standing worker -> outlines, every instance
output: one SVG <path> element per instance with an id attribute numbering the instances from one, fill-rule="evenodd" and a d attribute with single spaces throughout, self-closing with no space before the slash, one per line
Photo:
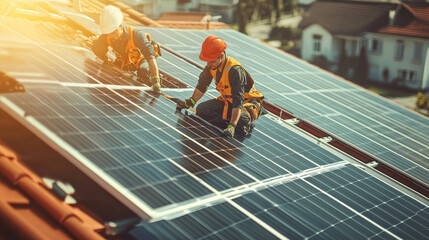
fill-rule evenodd
<path id="1" fill-rule="evenodd" d="M 231 57 L 227 57 L 225 51 L 227 46 L 223 39 L 213 35 L 209 35 L 203 43 L 199 58 L 208 63 L 199 77 L 198 83 L 191 98 L 177 102 L 178 108 L 188 108 L 194 106 L 197 101 L 204 95 L 213 79 L 215 79 L 216 89 L 220 92 L 221 96 L 201 103 L 197 106 L 196 115 L 217 126 L 223 128 L 222 134 L 228 138 L 232 138 L 235 132 L 238 135 L 248 135 L 253 126 L 252 122 L 257 119 L 262 111 L 262 103 L 263 95 L 254 88 L 254 80 L 238 61 Z"/>
<path id="2" fill-rule="evenodd" d="M 108 63 L 112 63 L 121 69 L 127 71 L 136 71 L 140 81 L 152 86 L 153 90 L 158 93 L 161 93 L 160 85 L 159 70 L 155 58 L 160 55 L 160 51 L 159 47 L 155 42 L 151 41 L 150 35 L 139 29 L 135 29 L 131 26 L 123 26 L 123 16 L 119 8 L 109 5 L 103 8 L 100 15 L 99 24 L 102 35 L 96 40 L 94 42 L 92 49 L 96 56 Z M 109 45 L 117 57 L 114 61 L 110 61 L 107 55 Z"/>

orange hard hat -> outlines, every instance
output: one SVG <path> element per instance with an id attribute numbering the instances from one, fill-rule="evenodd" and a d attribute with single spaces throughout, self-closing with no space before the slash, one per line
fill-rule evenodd
<path id="1" fill-rule="evenodd" d="M 217 58 L 218 57 L 226 50 L 227 46 L 223 39 L 214 35 L 209 35 L 205 40 L 202 45 L 201 54 L 200 52 L 199 58 L 203 61 L 209 62 Z"/>

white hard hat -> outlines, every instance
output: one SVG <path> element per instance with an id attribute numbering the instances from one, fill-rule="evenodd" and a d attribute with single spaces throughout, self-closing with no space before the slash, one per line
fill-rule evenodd
<path id="1" fill-rule="evenodd" d="M 117 29 L 123 22 L 123 16 L 119 8 L 109 5 L 103 8 L 100 15 L 99 23 L 100 30 L 102 34 L 107 34 L 111 33 Z"/>

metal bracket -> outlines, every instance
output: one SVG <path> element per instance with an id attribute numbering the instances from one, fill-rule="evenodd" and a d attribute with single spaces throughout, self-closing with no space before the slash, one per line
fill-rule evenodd
<path id="1" fill-rule="evenodd" d="M 75 193 L 75 190 L 71 184 L 62 182 L 61 181 L 48 178 L 45 177 L 41 179 L 45 184 L 58 198 L 62 200 L 67 204 L 76 204 L 77 202 L 71 195 Z"/>
<path id="2" fill-rule="evenodd" d="M 378 166 L 378 162 L 374 161 L 370 161 L 372 162 L 366 163 L 366 166 L 371 167 L 369 168 L 374 168 Z"/>
<path id="3" fill-rule="evenodd" d="M 298 124 L 300 121 L 298 118 L 293 118 L 289 119 L 284 119 L 283 121 L 289 124 L 294 125 Z"/>
<path id="4" fill-rule="evenodd" d="M 323 137 L 318 139 L 318 143 L 324 142 L 322 143 L 328 143 L 333 140 L 331 136 L 325 136 L 327 137 Z"/>
<path id="5" fill-rule="evenodd" d="M 134 218 L 129 218 L 122 220 L 114 222 L 107 222 L 103 225 L 105 225 L 105 233 L 108 235 L 116 235 L 121 233 L 125 231 L 127 231 L 133 227 L 141 221 L 141 219 L 137 217 L 132 217 Z"/>

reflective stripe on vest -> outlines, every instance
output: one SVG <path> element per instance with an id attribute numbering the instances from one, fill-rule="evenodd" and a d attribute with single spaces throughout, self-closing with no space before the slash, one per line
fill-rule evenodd
<path id="1" fill-rule="evenodd" d="M 232 99 L 231 88 L 229 78 L 229 72 L 233 66 L 239 65 L 242 66 L 240 62 L 231 57 L 227 57 L 227 61 L 224 67 L 221 78 L 216 84 L 216 89 L 220 92 L 221 96 L 217 99 L 224 101 L 225 105 L 223 113 L 223 120 L 227 119 L 228 104 L 232 104 Z M 250 74 L 245 70 L 246 73 L 249 78 L 247 79 L 251 81 L 252 86 L 249 92 L 245 92 L 244 97 L 245 103 L 251 99 L 256 98 L 261 98 L 264 96 L 254 88 L 254 81 Z M 212 77 L 216 80 L 216 76 L 217 70 L 210 70 Z"/>

